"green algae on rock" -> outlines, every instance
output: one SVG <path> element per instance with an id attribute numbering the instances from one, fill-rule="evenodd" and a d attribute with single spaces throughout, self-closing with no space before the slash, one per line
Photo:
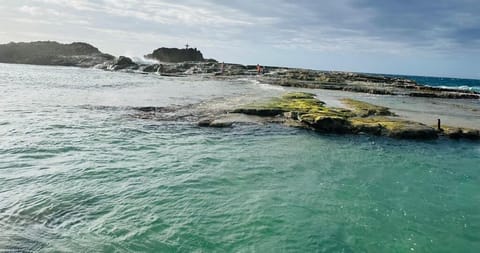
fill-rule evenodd
<path id="1" fill-rule="evenodd" d="M 395 116 L 395 114 L 391 112 L 390 112 L 389 108 L 375 105 L 365 102 L 352 99 L 348 98 L 341 99 L 341 103 L 342 102 L 349 107 L 351 107 L 355 112 L 358 116 L 366 117 L 371 116 Z"/>
<path id="2" fill-rule="evenodd" d="M 363 133 L 368 134 L 385 136 L 402 139 L 434 139 L 441 135 L 445 135 L 451 137 L 474 139 L 479 136 L 478 130 L 463 130 L 455 131 L 454 134 L 447 134 L 434 128 L 424 124 L 399 118 L 387 108 L 352 99 L 344 99 L 341 101 L 353 110 L 325 106 L 325 103 L 315 98 L 315 95 L 310 93 L 296 92 L 294 93 L 288 93 L 278 98 L 272 98 L 267 101 L 251 104 L 235 109 L 232 113 L 240 113 L 265 117 L 283 117 L 288 124 L 313 130 L 326 133 L 359 134 Z"/>
<path id="3" fill-rule="evenodd" d="M 441 126 L 443 127 L 439 130 L 441 134 L 442 134 L 452 139 L 465 139 L 476 140 L 480 140 L 480 130 L 467 128 L 463 128 L 447 126 Z"/>
<path id="4" fill-rule="evenodd" d="M 246 106 L 233 110 L 233 113 L 239 113 L 262 116 L 273 116 L 282 115 L 285 113 L 294 112 L 290 115 L 303 115 L 308 114 L 314 116 L 335 116 L 344 117 L 351 116 L 352 112 L 346 109 L 326 107 L 325 103 L 315 98 L 315 95 L 310 93 L 296 92 L 294 93 L 288 93 L 279 98 L 271 98 L 270 100 L 246 105 Z"/>
<path id="5" fill-rule="evenodd" d="M 382 135 L 395 138 L 404 139 L 434 139 L 438 137 L 437 131 L 433 128 L 429 126 L 416 122 L 405 120 L 399 118 L 391 117 L 362 117 L 358 118 L 349 119 L 353 129 L 358 133 L 362 132 L 377 135 Z"/>

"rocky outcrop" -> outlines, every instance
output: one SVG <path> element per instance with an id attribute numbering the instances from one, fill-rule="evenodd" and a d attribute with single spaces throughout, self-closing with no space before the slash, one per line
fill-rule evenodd
<path id="1" fill-rule="evenodd" d="M 174 48 L 159 48 L 145 58 L 159 60 L 162 63 L 150 64 L 132 62 L 130 58 L 121 56 L 117 59 L 110 55 L 104 54 L 91 45 L 84 43 L 61 44 L 56 42 L 46 41 L 42 42 L 20 43 L 12 43 L 0 45 L 0 62 L 45 65 L 54 65 L 88 67 L 95 67 L 100 69 L 118 71 L 133 71 L 147 73 L 155 73 L 166 76 L 202 75 L 220 79 L 237 78 L 241 76 L 252 77 L 261 82 L 274 85 L 316 89 L 324 89 L 387 95 L 397 95 L 419 97 L 458 99 L 480 99 L 480 93 L 476 91 L 425 86 L 408 79 L 368 74 L 332 71 L 319 71 L 304 69 L 299 69 L 263 66 L 262 74 L 258 74 L 256 65 L 246 65 L 227 63 L 219 63 L 214 60 L 205 60 L 201 52 L 195 48 L 178 49 Z M 263 113 L 270 114 L 276 113 L 273 111 L 263 110 Z M 244 113 L 254 113 L 247 110 Z"/>
<path id="2" fill-rule="evenodd" d="M 476 140 L 480 140 L 480 130 L 474 129 L 462 128 L 445 126 L 438 130 L 444 135 L 452 139 L 463 139 Z"/>
<path id="3" fill-rule="evenodd" d="M 419 97 L 445 98 L 454 99 L 480 99 L 480 93 L 474 91 L 455 89 L 450 89 L 421 85 L 411 80 L 400 78 L 356 73 L 320 71 L 299 69 L 281 69 L 259 77 L 260 81 L 265 83 L 282 86 L 306 88 L 319 89 L 340 90 L 345 91 L 367 93 L 385 95 L 401 95 Z"/>
<path id="4" fill-rule="evenodd" d="M 457 129 L 451 128 L 439 130 L 433 127 L 419 123 L 399 118 L 385 107 L 378 106 L 368 103 L 351 99 L 344 99 L 343 103 L 347 105 L 351 110 L 340 108 L 326 107 L 324 103 L 316 99 L 313 94 L 307 93 L 288 93 L 280 98 L 273 98 L 269 100 L 254 104 L 245 105 L 232 111 L 232 113 L 240 113 L 265 117 L 279 117 L 284 118 L 284 122 L 299 127 L 310 129 L 324 133 L 349 134 L 368 134 L 401 139 L 434 139 L 441 135 L 453 138 L 463 138 L 475 140 L 480 139 L 480 131 L 472 129 Z"/>
<path id="5" fill-rule="evenodd" d="M 258 81 L 269 84 L 283 86 L 303 88 L 336 90 L 384 95 L 397 95 L 421 97 L 443 98 L 454 99 L 480 99 L 480 93 L 473 91 L 452 88 L 452 89 L 425 86 L 408 79 L 356 73 L 327 71 L 321 71 L 264 66 L 265 73 L 261 75 L 257 74 L 256 65 L 245 65 L 226 63 L 219 63 L 215 61 L 205 61 L 199 62 L 187 61 L 189 62 L 155 64 L 146 66 L 140 66 L 139 70 L 150 73 L 155 72 L 162 75 L 172 75 L 177 76 L 203 74 L 211 74 L 216 78 L 237 78 L 241 76 L 255 77 Z"/>
<path id="6" fill-rule="evenodd" d="M 0 45 L 0 62 L 6 63 L 45 65 L 73 66 L 80 67 L 91 67 L 115 59 L 112 55 L 102 53 L 96 48 L 89 44 L 77 42 L 69 44 L 62 44 L 57 42 L 47 41 L 38 41 L 40 42 L 22 43 L 12 43 Z"/>
<path id="7" fill-rule="evenodd" d="M 179 48 L 166 48 L 162 47 L 153 51 L 151 54 L 145 55 L 145 58 L 149 59 L 153 59 L 162 62 L 168 62 L 173 63 L 193 61 L 198 62 L 205 60 L 201 52 L 195 48 L 177 49 Z"/>
<path id="8" fill-rule="evenodd" d="M 117 58 L 109 68 L 111 70 L 117 71 L 118 70 L 124 70 L 126 69 L 131 70 L 135 70 L 139 69 L 139 65 L 134 62 L 133 61 L 131 58 L 124 56 L 119 56 L 121 57 Z"/>

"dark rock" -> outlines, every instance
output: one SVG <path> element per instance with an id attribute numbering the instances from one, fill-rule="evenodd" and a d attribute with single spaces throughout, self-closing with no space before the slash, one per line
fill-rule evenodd
<path id="1" fill-rule="evenodd" d="M 145 56 L 144 58 L 157 60 L 161 62 L 174 62 L 172 63 L 191 61 L 204 61 L 203 55 L 200 51 L 195 48 L 177 49 L 179 48 L 166 48 L 162 47 L 153 51 L 153 53 Z"/>
<path id="2" fill-rule="evenodd" d="M 214 119 L 208 118 L 204 119 L 201 119 L 198 123 L 197 122 L 198 126 L 203 127 L 210 127 L 210 126 Z"/>
<path id="3" fill-rule="evenodd" d="M 170 112 L 174 112 L 178 109 L 177 108 L 171 107 L 161 107 L 147 106 L 145 107 L 133 107 L 134 110 L 136 110 L 144 112 L 153 112 L 153 113 L 157 112 L 166 113 Z"/>
<path id="4" fill-rule="evenodd" d="M 234 121 L 224 120 L 226 119 L 221 119 L 203 118 L 205 119 L 201 119 L 197 124 L 201 127 L 205 127 L 222 128 L 232 127 L 234 123 Z"/>
<path id="5" fill-rule="evenodd" d="M 469 139 L 472 140 L 480 140 L 480 131 L 478 130 L 473 129 L 470 129 L 462 131 L 463 133 L 463 138 Z"/>
<path id="6" fill-rule="evenodd" d="M 121 70 L 126 69 L 135 70 L 139 68 L 139 66 L 135 63 L 133 62 L 131 58 L 123 56 L 121 56 L 117 59 L 116 59 L 112 66 L 111 65 L 110 69 L 115 71 L 117 70 Z"/>
<path id="7" fill-rule="evenodd" d="M 405 139 L 433 139 L 438 138 L 438 134 L 437 130 L 429 126 L 416 122 L 405 120 L 399 118 L 393 117 L 376 117 L 358 118 L 351 118 L 349 121 L 351 124 L 354 133 L 367 133 L 377 135 L 381 135 L 390 137 L 394 138 Z"/>
<path id="8" fill-rule="evenodd" d="M 232 111 L 234 113 L 241 113 L 249 115 L 253 115 L 265 117 L 271 116 L 275 116 L 283 114 L 286 111 L 282 109 L 272 108 L 240 108 Z"/>
<path id="9" fill-rule="evenodd" d="M 472 129 L 454 128 L 448 127 L 445 129 L 441 129 L 441 133 L 448 137 L 452 139 L 463 139 L 476 140 L 480 140 L 480 130 Z"/>
<path id="10" fill-rule="evenodd" d="M 211 127 L 218 128 L 223 128 L 232 127 L 234 122 L 218 120 L 215 120 L 211 122 L 209 126 Z"/>
<path id="11" fill-rule="evenodd" d="M 434 128 L 419 124 L 415 124 L 413 125 L 409 125 L 411 126 L 405 128 L 394 130 L 387 129 L 387 131 L 386 135 L 390 137 L 404 139 L 426 139 L 424 140 L 434 139 L 438 138 L 438 134 L 436 130 Z"/>
<path id="12" fill-rule="evenodd" d="M 157 64 L 154 64 L 146 66 L 143 70 L 145 72 L 151 73 L 154 72 L 158 72 L 160 70 L 161 66 L 162 65 Z"/>
<path id="13" fill-rule="evenodd" d="M 61 44 L 57 42 L 49 41 L 38 41 L 40 42 L 22 43 L 12 43 L 0 45 L 0 62 L 5 63 L 33 64 L 36 65 L 54 65 L 67 66 L 88 67 L 92 67 L 114 59 L 113 55 L 104 54 L 90 44 L 77 42 L 69 44 Z"/>
<path id="14" fill-rule="evenodd" d="M 336 116 L 318 116 L 307 114 L 299 116 L 300 122 L 304 123 L 313 128 L 315 131 L 329 133 L 347 133 L 351 132 L 351 127 L 349 121 L 345 118 L 340 117 Z"/>
<path id="15" fill-rule="evenodd" d="M 122 66 L 125 65 L 133 65 L 134 63 L 131 58 L 123 56 L 121 56 L 116 60 L 115 64 L 118 65 Z"/>

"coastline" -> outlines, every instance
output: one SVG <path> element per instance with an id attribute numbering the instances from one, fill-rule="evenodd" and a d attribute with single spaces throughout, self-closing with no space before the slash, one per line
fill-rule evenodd
<path id="1" fill-rule="evenodd" d="M 85 43 L 60 44 L 56 42 L 46 41 L 27 43 L 11 43 L 0 46 L 0 62 L 5 62 L 52 66 L 56 65 L 72 67 L 92 68 L 106 71 L 145 74 L 155 74 L 162 77 L 181 78 L 227 82 L 243 79 L 254 81 L 259 84 L 283 89 L 287 92 L 283 94 L 276 93 L 276 98 L 256 98 L 248 103 L 233 104 L 231 108 L 213 109 L 206 106 L 191 105 L 187 108 L 168 108 L 169 118 L 189 117 L 197 119 L 199 126 L 229 127 L 237 123 L 247 123 L 249 118 L 228 115 L 234 113 L 241 113 L 270 118 L 259 121 L 291 124 L 297 127 L 307 128 L 322 132 L 384 135 L 398 138 L 429 139 L 444 135 L 453 138 L 480 139 L 480 104 L 480 92 L 461 88 L 428 86 L 407 78 L 398 76 L 334 71 L 326 71 L 272 66 L 246 65 L 219 62 L 213 59 L 205 59 L 200 51 L 193 49 L 160 48 L 145 56 L 150 62 L 137 62 L 126 56 L 115 57 L 101 52 L 95 47 Z M 140 118 L 152 118 L 161 119 L 165 108 L 147 107 L 138 109 L 142 114 Z M 364 107 L 375 110 L 382 107 L 389 112 L 385 115 L 358 114 L 356 106 Z M 296 93 L 300 98 L 292 100 L 284 99 Z M 369 116 L 387 116 L 396 118 L 377 118 Z M 324 109 L 334 113 L 323 114 Z M 273 102 L 265 107 L 265 101 Z M 254 110 L 244 109 L 253 106 Z M 274 104 L 280 100 L 282 105 Z M 254 107 L 260 104 L 262 108 Z M 178 115 L 180 110 L 184 115 Z M 397 133 L 401 127 L 402 133 Z"/>
<path id="2" fill-rule="evenodd" d="M 475 99 L 463 99 L 416 97 L 406 95 L 376 94 L 338 90 L 315 88 L 308 88 L 288 87 L 270 84 L 262 81 L 263 76 L 257 75 L 220 75 L 216 72 L 208 74 L 188 74 L 180 76 L 174 75 L 163 75 L 159 73 L 145 73 L 129 70 L 122 70 L 113 72 L 146 74 L 165 78 L 192 81 L 196 80 L 201 81 L 228 82 L 244 81 L 253 82 L 261 88 L 276 90 L 270 96 L 264 97 L 252 96 L 246 100 L 233 97 L 227 97 L 222 101 L 204 101 L 199 104 L 192 104 L 186 107 L 174 107 L 165 109 L 154 107 L 143 107 L 139 108 L 138 118 L 158 120 L 176 120 L 187 116 L 201 126 L 224 127 L 231 127 L 237 124 L 261 123 L 277 123 L 284 124 L 286 120 L 277 118 L 262 118 L 232 114 L 235 110 L 249 104 L 261 102 L 273 97 L 277 97 L 289 92 L 302 92 L 313 93 L 317 99 L 329 107 L 345 109 L 353 109 L 341 101 L 345 99 L 352 99 L 378 106 L 386 107 L 398 117 L 396 119 L 418 123 L 431 129 L 436 130 L 437 119 L 440 119 L 444 128 L 449 130 L 447 134 L 437 130 L 435 135 L 431 135 L 427 138 L 436 138 L 440 136 L 448 136 L 453 139 L 464 138 L 474 140 L 480 139 L 480 134 L 478 128 L 480 124 L 480 103 Z M 330 131 L 334 133 L 364 134 L 364 131 L 338 131 L 334 129 Z M 406 137 L 398 136 L 395 138 L 420 139 L 425 138 L 420 135 L 416 137 Z M 372 135 L 379 135 L 379 130 Z M 165 111 L 169 114 L 167 118 Z"/>

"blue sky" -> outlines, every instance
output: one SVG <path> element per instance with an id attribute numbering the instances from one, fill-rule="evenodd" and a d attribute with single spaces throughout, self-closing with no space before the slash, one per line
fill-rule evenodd
<path id="1" fill-rule="evenodd" d="M 480 79 L 480 0 L 339 0 L 331 1 L 243 0 L 239 1 L 193 0 L 160 1 L 149 0 L 0 0 L 0 43 L 16 41 L 55 40 L 63 42 L 83 41 L 91 43 L 105 52 L 118 55 L 141 56 L 159 47 L 182 47 L 186 42 L 202 51 L 204 56 L 222 61 L 249 64 L 262 64 L 312 68 L 316 69 L 384 73 L 464 77 Z"/>

